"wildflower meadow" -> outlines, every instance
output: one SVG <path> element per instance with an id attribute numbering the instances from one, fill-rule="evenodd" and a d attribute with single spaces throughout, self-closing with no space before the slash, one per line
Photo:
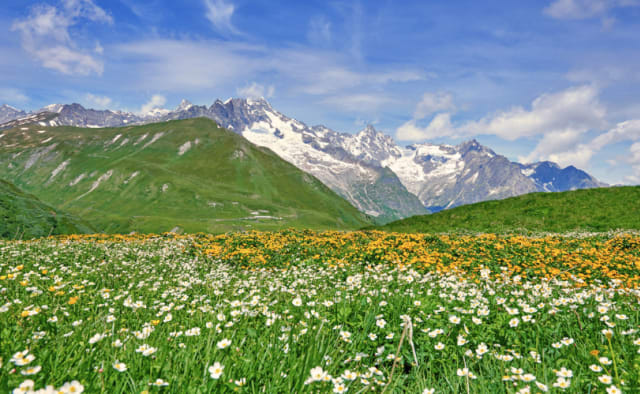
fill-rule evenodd
<path id="1" fill-rule="evenodd" d="M 640 392 L 640 237 L 630 234 L 573 236 L 426 235 L 373 232 L 318 232 L 293 230 L 268 233 L 254 232 L 223 235 L 128 235 L 59 236 L 30 241 L 0 241 L 0 392 L 67 392 L 129 393 L 153 392 L 340 393 L 518 393 L 541 392 L 599 393 Z"/>

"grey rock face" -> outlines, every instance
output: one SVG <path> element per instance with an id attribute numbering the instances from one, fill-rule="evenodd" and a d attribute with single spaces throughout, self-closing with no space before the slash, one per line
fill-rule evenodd
<path id="1" fill-rule="evenodd" d="M 553 192 L 588 188 L 603 187 L 607 185 L 599 181 L 587 173 L 572 166 L 561 168 L 555 163 L 546 161 L 525 165 L 521 165 L 521 171 L 534 181 L 539 191 Z"/>

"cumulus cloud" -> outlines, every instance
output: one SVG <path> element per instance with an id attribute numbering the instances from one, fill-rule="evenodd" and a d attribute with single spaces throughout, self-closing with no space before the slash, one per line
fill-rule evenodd
<path id="1" fill-rule="evenodd" d="M 166 98 L 161 95 L 157 94 L 152 96 L 150 100 L 142 106 L 139 112 L 142 114 L 145 114 L 152 110 L 157 108 L 161 108 L 166 102 Z"/>
<path id="2" fill-rule="evenodd" d="M 605 15 L 613 8 L 622 7 L 638 6 L 640 3 L 636 0 L 555 0 L 542 11 L 549 16 L 556 19 L 574 20 L 601 17 L 603 18 L 603 27 L 608 28 L 614 23 L 614 18 Z"/>
<path id="3" fill-rule="evenodd" d="M 396 138 L 403 141 L 414 141 L 432 139 L 445 136 L 452 137 L 457 137 L 460 133 L 452 123 L 450 118 L 456 109 L 453 100 L 453 95 L 448 92 L 426 92 L 416 106 L 412 119 L 401 125 L 396 131 Z M 425 128 L 418 125 L 419 121 L 425 119 L 434 114 L 436 114 Z"/>
<path id="4" fill-rule="evenodd" d="M 592 147 L 597 150 L 601 149 L 605 146 L 611 144 L 624 141 L 629 141 L 640 140 L 640 119 L 633 119 L 617 123 L 615 127 L 600 135 L 591 142 Z"/>
<path id="5" fill-rule="evenodd" d="M 453 103 L 453 94 L 446 92 L 433 93 L 427 92 L 423 96 L 421 101 L 417 105 L 414 114 L 414 119 L 423 119 L 432 114 L 442 111 L 450 111 L 455 110 L 455 106 Z"/>
<path id="6" fill-rule="evenodd" d="M 604 146 L 624 138 L 635 138 L 636 133 L 640 136 L 640 122 L 630 121 L 622 123 L 590 142 L 585 140 L 587 132 L 607 129 L 606 109 L 599 101 L 597 88 L 588 84 L 566 89 L 558 92 L 543 94 L 533 100 L 529 108 L 519 106 L 493 113 L 478 120 L 455 124 L 451 118 L 456 107 L 450 94 L 425 94 L 416 108 L 413 119 L 400 126 L 395 133 L 399 140 L 416 141 L 445 137 L 456 138 L 480 135 L 493 135 L 509 141 L 513 141 L 524 138 L 537 140 L 537 145 L 530 154 L 517 158 L 524 163 L 541 160 L 551 160 L 563 166 L 570 165 L 587 166 L 593 155 Z M 425 118 L 434 113 L 438 113 L 423 127 L 418 126 L 418 119 Z"/>
<path id="7" fill-rule="evenodd" d="M 77 24 L 80 20 L 84 19 L 94 22 L 112 24 L 113 20 L 109 14 L 90 0 L 63 0 L 59 7 L 43 4 L 32 7 L 27 18 L 15 20 L 10 30 L 19 32 L 23 49 L 42 63 L 43 66 L 66 74 L 74 74 L 87 75 L 92 73 L 103 74 L 103 62 L 92 55 L 90 50 L 78 49 L 78 43 L 71 39 L 70 28 Z"/>
<path id="8" fill-rule="evenodd" d="M 237 89 L 237 93 L 242 97 L 250 98 L 254 99 L 261 98 L 269 98 L 273 96 L 275 89 L 273 85 L 266 86 L 253 82 L 252 83 L 242 88 Z"/>
<path id="9" fill-rule="evenodd" d="M 517 107 L 488 116 L 476 122 L 469 122 L 461 127 L 466 133 L 495 135 L 509 141 L 513 141 L 522 138 L 540 138 L 537 145 L 529 155 L 518 159 L 525 162 L 541 160 L 549 160 L 557 162 L 563 166 L 571 164 L 585 167 L 594 153 L 593 148 L 583 143 L 587 131 L 601 130 L 607 126 L 606 118 L 607 110 L 599 101 L 597 88 L 590 85 L 585 85 L 570 88 L 559 92 L 541 95 L 532 102 L 531 109 Z"/>
<path id="10" fill-rule="evenodd" d="M 476 122 L 469 122 L 463 126 L 467 133 L 478 134 L 492 134 L 511 141 L 524 137 L 530 137 L 554 133 L 560 135 L 572 132 L 577 135 L 590 130 L 606 127 L 605 119 L 606 109 L 599 101 L 597 87 L 585 85 L 571 88 L 555 93 L 541 95 L 532 102 L 530 111 L 520 106 L 490 115 Z"/>
<path id="11" fill-rule="evenodd" d="M 415 119 L 410 120 L 399 127 L 396 131 L 396 139 L 403 141 L 415 141 L 432 139 L 445 136 L 456 137 L 458 136 L 458 132 L 451 122 L 451 113 L 441 113 L 436 115 L 426 127 L 418 127 Z"/>
<path id="12" fill-rule="evenodd" d="M 206 15 L 207 19 L 211 22 L 215 29 L 222 33 L 229 33 L 238 34 L 239 32 L 235 27 L 231 20 L 236 7 L 233 4 L 224 0 L 205 0 L 204 3 L 207 10 Z"/>
<path id="13" fill-rule="evenodd" d="M 85 101 L 90 105 L 94 107 L 101 108 L 107 108 L 112 102 L 111 98 L 104 96 L 95 95 L 88 92 L 85 96 Z"/>

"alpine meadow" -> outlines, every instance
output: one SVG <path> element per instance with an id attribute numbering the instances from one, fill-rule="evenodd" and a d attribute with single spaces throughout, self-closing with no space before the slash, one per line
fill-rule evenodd
<path id="1" fill-rule="evenodd" d="M 640 94 L 640 2 L 595 0 L 400 2 L 350 0 L 324 1 L 164 0 L 4 0 L 0 14 L 0 393 L 415 393 L 419 394 L 640 393 Z"/>

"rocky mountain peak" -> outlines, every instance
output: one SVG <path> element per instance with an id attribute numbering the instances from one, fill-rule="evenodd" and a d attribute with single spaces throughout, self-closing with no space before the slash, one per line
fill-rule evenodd
<path id="1" fill-rule="evenodd" d="M 190 109 L 193 105 L 191 102 L 183 98 L 179 105 L 176 109 L 175 111 L 185 111 Z"/>

